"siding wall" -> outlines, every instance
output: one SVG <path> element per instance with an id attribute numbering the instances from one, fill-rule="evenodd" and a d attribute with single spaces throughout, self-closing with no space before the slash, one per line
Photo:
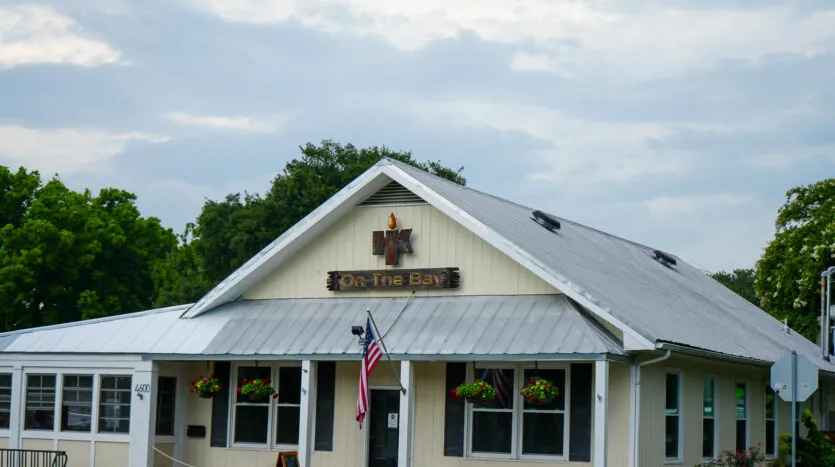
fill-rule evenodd
<path id="1" fill-rule="evenodd" d="M 112 466 L 129 466 L 129 443 L 96 442 L 95 447 L 95 467 Z"/>
<path id="2" fill-rule="evenodd" d="M 445 267 L 459 267 L 461 275 L 461 286 L 452 292 L 457 295 L 512 294 L 543 294 L 558 293 L 555 289 L 473 234 L 429 205 L 392 207 L 359 207 L 347 216 L 244 294 L 244 299 L 297 298 L 319 298 L 336 296 L 326 289 L 326 272 L 333 270 L 352 270 Z M 372 231 L 385 230 L 388 216 L 392 211 L 398 218 L 398 228 L 413 228 L 411 239 L 414 253 L 401 255 L 399 267 L 386 266 L 384 257 L 372 255 Z M 403 295 L 403 290 L 350 292 L 350 296 L 368 295 L 385 296 Z M 427 291 L 421 295 L 450 295 L 450 290 Z"/>
<path id="3" fill-rule="evenodd" d="M 91 441 L 79 441 L 59 440 L 58 445 L 58 450 L 67 451 L 68 461 L 67 467 L 90 467 L 91 453 Z"/>
<path id="4" fill-rule="evenodd" d="M 736 434 L 735 390 L 737 380 L 745 380 L 748 384 L 748 419 L 750 444 L 763 443 L 762 451 L 765 445 L 765 388 L 769 383 L 769 369 L 722 363 L 710 360 L 672 356 L 669 360 L 643 367 L 641 379 L 641 405 L 639 465 L 650 467 L 669 465 L 693 466 L 702 462 L 702 403 L 703 377 L 710 375 L 717 378 L 717 402 L 718 444 L 719 453 L 723 450 L 735 450 Z M 665 464 L 665 380 L 667 371 L 679 371 L 682 378 L 682 435 L 684 457 L 679 464 Z M 790 405 L 780 400 L 778 404 L 778 433 L 790 432 Z"/>

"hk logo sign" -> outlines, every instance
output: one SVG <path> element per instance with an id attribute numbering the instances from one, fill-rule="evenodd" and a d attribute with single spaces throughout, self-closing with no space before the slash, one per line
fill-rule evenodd
<path id="1" fill-rule="evenodd" d="M 399 255 L 405 253 L 414 253 L 410 241 L 410 237 L 412 229 L 397 230 L 397 220 L 392 212 L 389 217 L 388 224 L 389 230 L 385 231 L 373 231 L 373 255 L 385 255 L 386 261 L 386 265 L 395 265 L 399 264 Z"/>

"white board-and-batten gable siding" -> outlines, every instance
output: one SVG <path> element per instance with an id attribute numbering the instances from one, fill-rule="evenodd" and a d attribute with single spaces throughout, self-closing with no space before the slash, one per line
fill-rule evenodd
<path id="1" fill-rule="evenodd" d="M 392 270 L 414 268 L 433 268 L 458 267 L 460 274 L 460 286 L 455 289 L 421 290 L 420 295 L 510 295 L 559 294 L 557 290 L 516 262 L 429 204 L 391 206 L 358 206 L 242 295 L 244 299 L 319 298 L 333 297 L 338 294 L 326 289 L 327 272 L 332 271 L 371 270 Z M 384 256 L 372 254 L 372 231 L 386 230 L 389 214 L 393 212 L 397 218 L 398 229 L 412 229 L 411 242 L 414 252 L 400 255 L 398 266 L 386 266 Z M 374 290 L 338 293 L 341 296 L 403 296 L 409 289 L 398 290 Z"/>

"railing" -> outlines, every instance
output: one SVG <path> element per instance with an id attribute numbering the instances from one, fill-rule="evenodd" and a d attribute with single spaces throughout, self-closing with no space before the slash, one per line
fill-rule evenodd
<path id="1" fill-rule="evenodd" d="M 66 467 L 68 462 L 68 457 L 65 451 L 51 451 L 16 449 L 0 449 L 0 467 Z"/>

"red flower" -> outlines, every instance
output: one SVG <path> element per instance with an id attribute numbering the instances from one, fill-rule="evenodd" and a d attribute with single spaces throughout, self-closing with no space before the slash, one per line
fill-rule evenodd
<path id="1" fill-rule="evenodd" d="M 207 385 L 208 381 L 207 379 L 203 379 L 202 381 L 205 385 L 206 383 Z"/>
<path id="2" fill-rule="evenodd" d="M 277 399 L 278 398 L 278 394 L 277 392 L 273 394 L 273 399 Z"/>
<path id="3" fill-rule="evenodd" d="M 535 382 L 535 380 L 532 376 L 529 381 L 532 384 L 536 383 Z"/>
<path id="4" fill-rule="evenodd" d="M 241 389 L 239 386 L 237 389 L 238 394 L 239 393 L 241 393 Z"/>
<path id="5" fill-rule="evenodd" d="M 247 383 L 247 378 L 243 378 L 242 383 L 245 384 Z"/>

